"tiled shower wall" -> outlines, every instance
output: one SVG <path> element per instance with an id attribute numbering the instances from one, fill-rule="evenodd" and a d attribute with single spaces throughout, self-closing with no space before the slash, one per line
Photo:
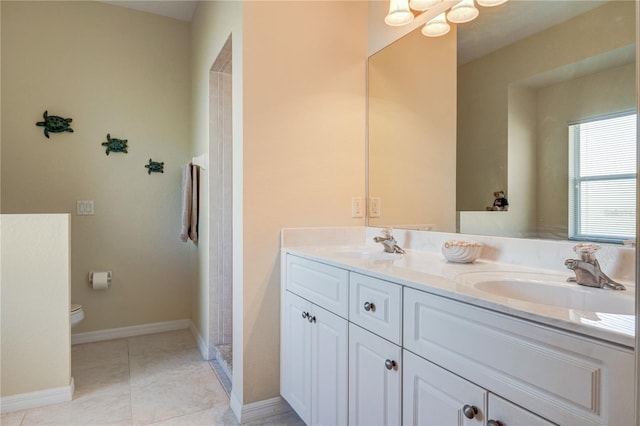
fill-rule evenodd
<path id="1" fill-rule="evenodd" d="M 232 187 L 231 182 L 232 172 L 231 167 L 232 131 L 232 72 L 231 38 L 229 38 L 212 66 L 210 73 L 210 180 L 211 189 L 209 210 L 211 217 L 211 226 L 212 234 L 211 243 L 210 280 L 212 284 L 210 288 L 210 346 L 232 343 L 232 218 L 231 201 Z"/>

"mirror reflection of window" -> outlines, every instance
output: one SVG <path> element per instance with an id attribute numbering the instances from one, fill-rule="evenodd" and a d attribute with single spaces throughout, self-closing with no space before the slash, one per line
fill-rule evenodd
<path id="1" fill-rule="evenodd" d="M 569 206 L 570 238 L 578 240 L 594 240 L 606 242 L 619 242 L 635 238 L 636 232 L 636 187 L 637 171 L 636 141 L 637 115 L 634 111 L 619 114 L 596 117 L 569 124 L 569 171 L 570 175 Z"/>

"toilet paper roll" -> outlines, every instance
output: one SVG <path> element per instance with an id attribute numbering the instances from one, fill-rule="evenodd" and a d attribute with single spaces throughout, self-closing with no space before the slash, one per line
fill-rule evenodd
<path id="1" fill-rule="evenodd" d="M 92 277 L 92 282 L 91 282 L 93 290 L 104 290 L 108 288 L 110 284 L 110 276 L 109 272 L 93 272 Z"/>

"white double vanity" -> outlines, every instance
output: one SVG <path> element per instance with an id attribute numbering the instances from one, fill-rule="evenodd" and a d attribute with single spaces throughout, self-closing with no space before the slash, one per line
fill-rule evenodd
<path id="1" fill-rule="evenodd" d="M 634 421 L 634 369 L 635 287 L 632 279 L 633 249 L 607 247 L 600 256 L 601 267 L 628 286 L 626 291 L 592 289 L 565 282 L 573 273 L 563 267 L 563 260 L 572 256 L 571 243 L 478 237 L 485 245 L 483 256 L 473 264 L 447 263 L 439 251 L 443 241 L 462 235 L 394 230 L 398 243 L 407 249 L 405 255 L 382 253 L 383 246 L 371 240 L 380 230 L 373 227 L 282 230 L 281 358 L 281 394 L 308 425 L 528 425 L 631 425 Z"/>

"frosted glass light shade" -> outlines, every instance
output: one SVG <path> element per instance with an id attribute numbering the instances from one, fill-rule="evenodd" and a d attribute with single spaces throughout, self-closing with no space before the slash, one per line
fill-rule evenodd
<path id="1" fill-rule="evenodd" d="M 440 3 L 441 0 L 410 0 L 409 4 L 410 8 L 415 10 L 424 11 L 429 9 Z M 493 1 L 497 1 L 499 0 L 495 0 Z"/>
<path id="2" fill-rule="evenodd" d="M 469 22 L 477 17 L 479 13 L 478 9 L 474 6 L 474 0 L 462 0 L 461 2 L 452 7 L 446 16 L 449 21 L 457 24 Z"/>
<path id="3" fill-rule="evenodd" d="M 444 12 L 427 22 L 421 31 L 423 35 L 430 37 L 435 37 L 442 36 L 446 34 L 450 31 L 450 26 L 445 17 L 445 13 Z"/>
<path id="4" fill-rule="evenodd" d="M 478 5 L 485 7 L 492 7 L 500 5 L 507 2 L 509 0 L 477 0 Z"/>
<path id="5" fill-rule="evenodd" d="M 414 17 L 413 13 L 409 10 L 409 0 L 390 0 L 390 5 L 389 12 L 385 18 L 385 24 L 392 26 L 398 26 L 405 25 L 413 21 Z"/>

